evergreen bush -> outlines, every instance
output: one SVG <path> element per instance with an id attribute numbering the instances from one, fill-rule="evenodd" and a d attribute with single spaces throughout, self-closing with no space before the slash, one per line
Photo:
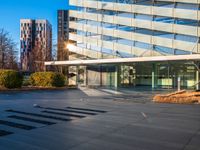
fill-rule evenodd
<path id="1" fill-rule="evenodd" d="M 0 87 L 11 89 L 14 88 L 21 88 L 23 80 L 23 76 L 18 72 L 14 70 L 0 70 Z"/>
<path id="2" fill-rule="evenodd" d="M 66 79 L 64 75 L 60 73 L 50 72 L 37 72 L 35 73 L 34 73 L 30 76 L 29 81 L 32 86 L 48 87 L 61 87 L 65 85 L 65 83 Z"/>

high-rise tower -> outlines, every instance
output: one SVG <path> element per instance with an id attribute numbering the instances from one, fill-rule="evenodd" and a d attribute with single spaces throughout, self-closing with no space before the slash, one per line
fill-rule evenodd
<path id="1" fill-rule="evenodd" d="M 22 71 L 31 72 L 39 71 L 43 71 L 45 70 L 44 61 L 48 61 L 51 60 L 52 44 L 52 27 L 50 23 L 46 20 L 37 20 L 25 19 L 21 19 L 20 22 L 20 51 L 21 67 Z"/>
<path id="2" fill-rule="evenodd" d="M 58 29 L 57 46 L 57 60 L 68 60 L 69 54 L 67 49 L 67 45 L 69 37 L 69 14 L 68 10 L 58 10 L 57 15 L 58 19 L 57 21 L 58 25 Z"/>

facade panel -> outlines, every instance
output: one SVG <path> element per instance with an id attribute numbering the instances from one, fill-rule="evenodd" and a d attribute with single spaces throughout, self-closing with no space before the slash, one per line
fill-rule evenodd
<path id="1" fill-rule="evenodd" d="M 121 58 L 165 56 L 176 55 L 200 54 L 200 45 L 199 41 L 200 33 L 199 23 L 200 17 L 200 0 L 70 0 L 70 5 L 76 6 L 76 9 L 69 12 L 70 17 L 75 19 L 69 22 L 69 27 L 73 32 L 69 33 L 69 38 L 74 44 L 69 50 L 82 56 L 82 59 L 92 59 Z M 173 64 L 167 63 L 127 64 L 108 66 L 100 66 L 109 70 L 104 69 L 99 71 L 100 74 L 98 78 L 99 84 L 103 84 L 108 85 L 108 82 L 114 82 L 115 84 L 132 85 L 152 85 L 152 87 L 159 86 L 169 86 L 174 87 L 177 85 L 176 81 L 180 75 L 184 78 L 183 86 L 190 86 L 196 82 L 197 74 L 194 66 L 192 67 L 191 62 L 185 62 L 181 66 L 179 62 Z M 145 68 L 145 72 L 140 70 L 141 67 Z M 109 68 L 114 66 L 114 70 Z M 92 70 L 93 74 L 96 70 Z M 110 77 L 110 79 L 106 79 L 106 77 Z"/>

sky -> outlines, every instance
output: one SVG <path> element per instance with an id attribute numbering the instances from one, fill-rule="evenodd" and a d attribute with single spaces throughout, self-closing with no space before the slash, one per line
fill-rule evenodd
<path id="1" fill-rule="evenodd" d="M 20 27 L 20 19 L 47 19 L 52 24 L 53 30 L 53 42 L 56 42 L 57 36 L 57 10 L 60 9 L 67 9 L 69 8 L 68 4 L 68 0 L 0 0 L 0 28 L 2 28 L 9 32 L 11 37 L 15 40 L 14 41 L 18 43 L 18 47 L 19 47 Z"/>

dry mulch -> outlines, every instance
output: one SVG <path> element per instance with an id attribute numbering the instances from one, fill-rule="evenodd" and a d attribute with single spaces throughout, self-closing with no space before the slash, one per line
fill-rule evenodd
<path id="1" fill-rule="evenodd" d="M 186 104 L 200 104 L 200 92 L 192 91 L 194 92 L 189 91 L 181 90 L 183 91 L 174 92 L 169 94 L 163 95 L 158 95 L 154 96 L 153 100 L 154 102 L 163 103 L 171 103 Z"/>

